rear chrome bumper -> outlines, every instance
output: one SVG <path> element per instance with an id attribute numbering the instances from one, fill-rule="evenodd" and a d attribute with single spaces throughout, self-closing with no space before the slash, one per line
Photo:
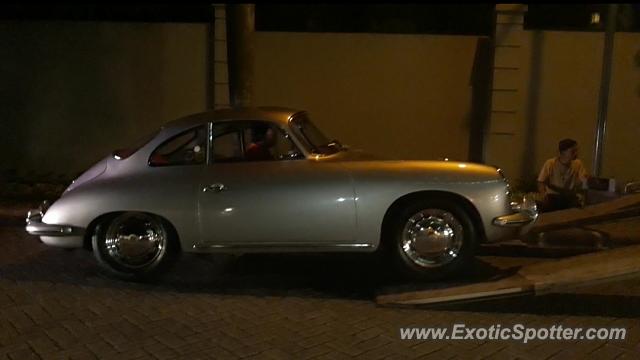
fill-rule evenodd
<path id="1" fill-rule="evenodd" d="M 84 229 L 79 227 L 61 224 L 47 224 L 41 221 L 48 207 L 48 202 L 43 202 L 39 208 L 30 210 L 28 211 L 26 219 L 26 231 L 31 235 L 40 236 L 41 241 L 48 245 L 63 247 L 78 247 L 82 246 L 84 231 Z"/>

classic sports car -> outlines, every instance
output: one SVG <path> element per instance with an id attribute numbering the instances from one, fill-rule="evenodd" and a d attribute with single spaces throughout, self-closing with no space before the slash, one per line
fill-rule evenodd
<path id="1" fill-rule="evenodd" d="M 391 262 L 410 275 L 430 279 L 441 278 L 463 269 L 472 260 L 477 243 L 513 238 L 526 231 L 537 218 L 535 202 L 511 202 L 508 182 L 497 167 L 450 161 L 400 161 L 378 160 L 328 139 L 311 121 L 306 112 L 282 108 L 264 107 L 220 110 L 192 115 L 168 123 L 148 140 L 130 149 L 118 150 L 93 166 L 73 182 L 58 200 L 28 212 L 26 230 L 48 245 L 92 250 L 99 263 L 112 274 L 127 279 L 145 278 L 167 267 L 180 252 L 379 252 L 391 255 Z"/>

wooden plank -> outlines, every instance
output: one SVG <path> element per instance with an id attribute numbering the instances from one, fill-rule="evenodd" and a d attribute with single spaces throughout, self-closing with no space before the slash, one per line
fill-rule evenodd
<path id="1" fill-rule="evenodd" d="M 628 247 L 571 257 L 564 259 L 543 262 L 525 266 L 519 269 L 517 273 L 509 277 L 494 281 L 488 281 L 444 288 L 381 295 L 376 298 L 377 303 L 383 305 L 395 304 L 400 305 L 419 305 L 441 303 L 464 300 L 469 301 L 484 300 L 499 296 L 522 294 L 533 294 L 537 295 L 628 278 L 640 276 L 640 245 Z"/>
<path id="2" fill-rule="evenodd" d="M 570 218 L 558 219 L 554 219 L 551 221 L 547 221 L 544 217 L 540 223 L 536 223 L 531 230 L 532 233 L 536 233 L 544 231 L 548 231 L 561 228 L 577 227 L 594 224 L 600 222 L 608 221 L 631 217 L 640 216 L 640 207 L 637 208 L 627 209 L 605 213 L 596 214 L 587 212 L 577 213 L 573 213 Z"/>
<path id="3" fill-rule="evenodd" d="M 623 196 L 617 199 L 581 208 L 570 209 L 540 214 L 535 224 L 530 232 L 540 232 L 562 227 L 578 226 L 590 223 L 601 221 L 611 220 L 623 217 L 640 215 L 640 194 L 634 194 Z"/>
<path id="4" fill-rule="evenodd" d="M 387 304 L 396 303 L 405 305 L 426 304 L 447 302 L 497 296 L 501 295 L 521 293 L 534 290 L 533 284 L 520 276 L 516 275 L 504 279 L 490 282 L 486 282 L 441 289 L 416 291 L 398 294 L 379 295 L 376 300 L 378 304 Z"/>
<path id="5" fill-rule="evenodd" d="M 605 279 L 613 279 L 623 276 L 640 274 L 640 244 L 616 249 L 577 256 L 559 260 L 543 262 L 523 267 L 517 273 L 534 284 L 536 294 L 563 289 L 568 287 L 587 286 Z"/>

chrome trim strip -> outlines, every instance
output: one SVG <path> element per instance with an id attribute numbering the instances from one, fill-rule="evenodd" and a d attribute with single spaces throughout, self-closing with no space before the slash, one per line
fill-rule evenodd
<path id="1" fill-rule="evenodd" d="M 206 157 L 206 163 L 207 165 L 211 165 L 212 161 L 212 156 L 213 146 L 212 141 L 213 143 L 213 126 L 212 122 L 208 122 L 207 125 L 207 141 L 206 152 L 207 150 Z"/>
<path id="2" fill-rule="evenodd" d="M 307 243 L 245 243 L 241 244 L 197 244 L 193 245 L 193 249 L 199 250 L 216 249 L 248 249 L 271 248 L 325 248 L 329 249 L 342 248 L 372 248 L 373 244 L 359 243 L 331 244 Z"/>

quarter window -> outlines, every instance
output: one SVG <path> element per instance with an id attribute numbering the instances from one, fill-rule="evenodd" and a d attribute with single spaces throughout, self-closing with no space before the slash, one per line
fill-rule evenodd
<path id="1" fill-rule="evenodd" d="M 166 141 L 156 148 L 152 153 L 149 160 L 149 165 L 154 166 L 170 166 L 191 165 L 204 164 L 206 159 L 207 130 L 206 126 L 200 126 L 186 131 Z"/>

